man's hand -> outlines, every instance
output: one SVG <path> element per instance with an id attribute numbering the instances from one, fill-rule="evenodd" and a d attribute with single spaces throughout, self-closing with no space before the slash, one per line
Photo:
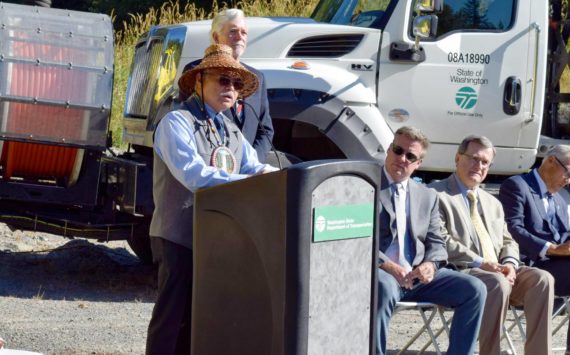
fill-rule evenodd
<path id="1" fill-rule="evenodd" d="M 550 246 L 546 253 L 547 257 L 548 255 L 557 256 L 570 256 L 570 241 L 568 241 L 562 244 L 556 245 L 554 245 L 554 244 Z"/>
<path id="2" fill-rule="evenodd" d="M 493 262 L 483 261 L 480 266 L 479 268 L 485 271 L 492 272 L 502 272 L 503 267 L 501 264 Z"/>
<path id="3" fill-rule="evenodd" d="M 505 265 L 501 265 L 501 272 L 507 279 L 511 285 L 514 285 L 516 278 L 516 272 L 515 268 L 512 264 L 508 263 L 503 264 Z"/>
<path id="4" fill-rule="evenodd" d="M 413 279 L 418 279 L 421 283 L 426 284 L 432 281 L 434 277 L 436 270 L 434 263 L 429 261 L 422 263 L 409 273 L 406 277 L 413 284 Z"/>
<path id="5" fill-rule="evenodd" d="M 408 274 L 404 268 L 400 265 L 388 260 L 383 263 L 380 268 L 387 272 L 395 278 L 400 286 L 407 289 L 411 289 L 413 285 L 413 281 L 407 277 Z"/>
<path id="6" fill-rule="evenodd" d="M 252 175 L 254 175 L 254 176 L 266 174 L 274 171 L 277 171 L 269 168 L 265 168 L 263 169 L 258 172 Z"/>

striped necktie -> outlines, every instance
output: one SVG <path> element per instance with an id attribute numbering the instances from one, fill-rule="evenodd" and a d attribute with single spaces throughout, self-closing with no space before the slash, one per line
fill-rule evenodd
<path id="1" fill-rule="evenodd" d="M 399 264 L 405 268 L 408 272 L 412 270 L 413 254 L 411 243 L 407 230 L 406 200 L 406 191 L 402 183 L 397 183 L 393 185 L 394 191 L 394 201 L 395 207 L 397 228 L 399 252 L 398 256 Z"/>

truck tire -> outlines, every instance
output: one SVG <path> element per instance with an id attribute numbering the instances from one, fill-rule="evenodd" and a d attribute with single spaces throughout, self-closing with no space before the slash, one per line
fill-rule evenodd
<path id="1" fill-rule="evenodd" d="M 140 260 L 144 264 L 152 264 L 152 253 L 150 245 L 150 241 L 149 230 L 150 224 L 148 220 L 144 222 L 140 223 L 135 226 L 132 237 L 127 239 L 127 241 L 130 247 Z"/>
<path id="2" fill-rule="evenodd" d="M 276 151 L 270 151 L 267 155 L 266 159 L 266 163 L 279 168 L 285 168 L 292 165 L 302 162 L 303 160 L 289 153 L 280 151 L 274 152 Z"/>
<path id="3" fill-rule="evenodd" d="M 25 5 L 33 5 L 41 7 L 51 7 L 52 3 L 52 0 L 25 0 L 21 2 L 21 3 Z"/>
<path id="4" fill-rule="evenodd" d="M 52 1 L 50 0 L 38 0 L 35 2 L 37 6 L 46 7 L 50 8 L 52 3 Z"/>

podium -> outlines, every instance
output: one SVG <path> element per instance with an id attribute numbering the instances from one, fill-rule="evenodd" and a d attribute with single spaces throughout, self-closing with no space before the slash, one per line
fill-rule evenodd
<path id="1" fill-rule="evenodd" d="M 371 161 L 330 160 L 297 164 L 283 170 L 201 190 L 195 194 L 194 215 L 194 275 L 192 315 L 192 354 L 274 355 L 375 354 L 377 262 L 377 209 L 381 166 Z"/>

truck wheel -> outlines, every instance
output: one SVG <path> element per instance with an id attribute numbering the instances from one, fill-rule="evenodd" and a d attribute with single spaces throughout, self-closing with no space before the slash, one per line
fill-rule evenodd
<path id="1" fill-rule="evenodd" d="M 279 167 L 284 168 L 303 161 L 303 160 L 289 153 L 280 151 L 275 152 L 271 150 L 267 155 L 266 159 L 266 163 L 271 165 L 275 167 Z"/>
<path id="2" fill-rule="evenodd" d="M 45 7 L 51 7 L 52 1 L 50 0 L 36 0 L 35 3 L 36 6 Z"/>
<path id="3" fill-rule="evenodd" d="M 144 222 L 138 224 L 134 229 L 132 237 L 127 240 L 130 247 L 138 257 L 142 263 L 147 264 L 152 264 L 152 253 L 150 245 L 149 228 L 149 222 Z"/>
<path id="4" fill-rule="evenodd" d="M 52 0 L 25 0 L 21 2 L 21 3 L 25 5 L 33 5 L 41 7 L 51 7 L 52 3 Z"/>

